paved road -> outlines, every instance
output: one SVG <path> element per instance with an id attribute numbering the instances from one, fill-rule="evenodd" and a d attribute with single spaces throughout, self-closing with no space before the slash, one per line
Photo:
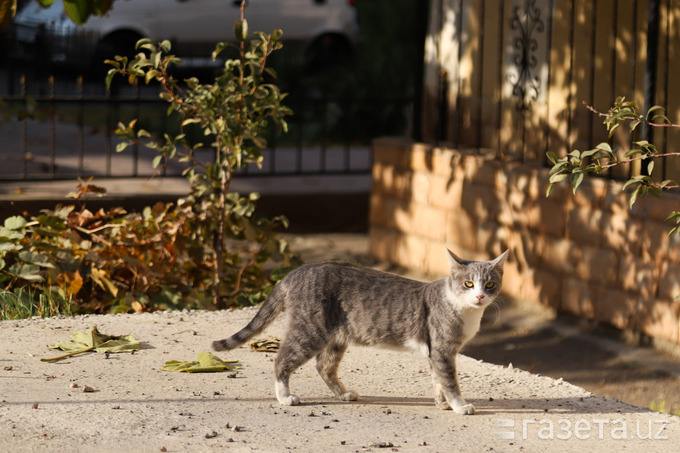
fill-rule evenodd
<path id="1" fill-rule="evenodd" d="M 157 173 L 151 164 L 157 152 L 141 146 L 137 149 L 130 147 L 118 154 L 115 150 L 120 140 L 114 135 L 107 136 L 101 129 L 81 128 L 74 124 L 31 120 L 24 122 L 6 122 L 0 124 L 0 180 L 8 180 L 26 177 L 33 179 L 54 179 L 75 178 L 79 176 L 112 177 L 118 178 L 137 175 L 149 176 Z M 347 169 L 353 172 L 369 171 L 371 164 L 371 152 L 368 146 L 353 146 L 349 148 L 334 145 L 325 147 L 318 144 L 299 149 L 292 147 L 283 147 L 263 151 L 264 163 L 261 173 L 336 173 Z M 180 175 L 184 167 L 174 162 L 166 168 L 168 174 Z M 205 161 L 211 160 L 212 152 L 206 151 L 198 154 L 198 158 Z M 249 171 L 258 173 L 256 167 L 250 166 Z"/>

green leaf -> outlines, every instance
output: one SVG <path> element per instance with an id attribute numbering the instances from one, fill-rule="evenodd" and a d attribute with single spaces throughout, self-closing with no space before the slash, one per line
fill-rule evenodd
<path id="1" fill-rule="evenodd" d="M 678 220 L 680 223 L 680 212 L 673 211 L 665 220 L 667 221 L 672 220 Z"/>
<path id="2" fill-rule="evenodd" d="M 655 115 L 650 121 L 654 124 L 671 124 L 671 122 L 666 115 Z"/>
<path id="3" fill-rule="evenodd" d="M 654 112 L 660 110 L 664 111 L 664 107 L 657 105 L 650 107 L 647 112 L 646 116 L 649 120 L 650 115 Z"/>
<path id="4" fill-rule="evenodd" d="M 0 254 L 4 254 L 8 252 L 15 252 L 21 250 L 22 250 L 23 247 L 19 244 L 17 244 L 9 242 L 0 242 Z"/>
<path id="5" fill-rule="evenodd" d="M 573 187 L 573 193 L 575 194 L 578 188 L 581 184 L 584 178 L 584 173 L 580 172 L 582 173 L 577 173 L 572 175 L 571 179 L 571 183 Z"/>
<path id="6" fill-rule="evenodd" d="M 570 175 L 566 174 L 562 173 L 563 174 L 556 174 L 550 177 L 549 182 L 552 184 L 558 183 L 564 181 Z"/>
<path id="7" fill-rule="evenodd" d="M 633 206 L 637 200 L 637 199 L 639 195 L 643 195 L 646 191 L 646 187 L 641 185 L 640 184 L 635 191 L 631 193 L 631 195 L 629 199 L 629 207 L 631 210 Z"/>
<path id="8" fill-rule="evenodd" d="M 159 45 L 159 49 L 164 53 L 169 53 L 171 50 L 171 41 L 169 40 L 163 40 Z"/>
<path id="9" fill-rule="evenodd" d="M 613 154 L 613 149 L 612 149 L 610 144 L 606 142 L 602 142 L 596 146 L 596 149 L 598 149 L 606 152 L 610 154 Z"/>
<path id="10" fill-rule="evenodd" d="M 622 191 L 623 191 L 633 184 L 639 183 L 639 179 L 638 181 L 637 177 L 632 177 L 625 182 L 622 187 Z"/>
<path id="11" fill-rule="evenodd" d="M 15 230 L 10 230 L 3 227 L 4 228 L 0 228 L 0 240 L 14 241 L 18 241 L 24 238 L 25 234 L 22 232 Z"/>
<path id="12" fill-rule="evenodd" d="M 135 47 L 136 50 L 144 48 L 148 49 L 153 50 L 155 47 L 152 40 L 148 38 L 142 38 L 136 42 Z"/>
<path id="13" fill-rule="evenodd" d="M 555 185 L 556 184 L 550 183 L 547 188 L 546 191 L 546 197 L 547 199 L 550 195 Z"/>
<path id="14" fill-rule="evenodd" d="M 557 173 L 558 173 L 564 169 L 564 167 L 568 166 L 569 164 L 570 163 L 565 160 L 561 160 L 561 161 L 554 165 L 549 172 L 550 177 L 551 176 Z"/>
<path id="15" fill-rule="evenodd" d="M 54 268 L 54 265 L 49 262 L 47 256 L 41 254 L 28 251 L 23 251 L 18 254 L 18 259 L 26 263 L 32 264 L 39 267 L 48 268 Z"/>
<path id="16" fill-rule="evenodd" d="M 40 274 L 40 268 L 33 264 L 14 263 L 8 270 L 9 273 L 24 280 L 31 281 L 41 281 L 44 279 Z"/>
<path id="17" fill-rule="evenodd" d="M 160 165 L 162 161 L 164 156 L 162 155 L 159 155 L 155 156 L 152 162 L 153 169 L 154 168 L 158 168 Z"/>
<path id="18" fill-rule="evenodd" d="M 608 124 L 609 134 L 608 132 L 608 137 L 611 138 L 620 125 L 621 124 L 615 123 L 617 124 L 609 125 Z"/>
<path id="19" fill-rule="evenodd" d="M 85 24 L 84 23 L 94 11 L 93 10 L 91 2 L 84 0 L 64 0 L 64 11 L 69 17 L 72 21 L 79 25 Z"/>
<path id="20" fill-rule="evenodd" d="M 218 42 L 216 46 L 214 51 L 213 51 L 211 56 L 212 56 L 213 61 L 216 60 L 217 56 L 226 48 L 232 46 L 232 44 L 228 42 Z"/>
<path id="21" fill-rule="evenodd" d="M 244 42 L 247 38 L 248 34 L 248 24 L 246 19 L 239 18 L 235 21 L 234 28 L 234 32 L 236 40 L 240 42 Z"/>
<path id="22" fill-rule="evenodd" d="M 600 152 L 601 151 L 596 148 L 595 149 L 584 151 L 581 156 L 584 159 L 592 156 Z"/>
<path id="23" fill-rule="evenodd" d="M 110 91 L 112 81 L 116 74 L 118 74 L 119 68 L 118 70 L 119 64 L 118 67 L 116 67 L 109 69 L 106 75 L 105 79 L 106 89 Z M 105 62 L 112 63 L 110 62 L 112 61 L 108 60 Z"/>
<path id="24" fill-rule="evenodd" d="M 147 84 L 151 83 L 149 82 L 154 79 L 158 73 L 158 71 L 154 69 L 151 69 L 146 73 L 145 78 L 145 83 Z M 156 54 L 159 56 L 160 56 L 160 54 Z"/>
<path id="25" fill-rule="evenodd" d="M 653 173 L 654 167 L 654 161 L 652 160 L 650 160 L 647 166 L 647 174 L 650 175 Z"/>
<path id="26" fill-rule="evenodd" d="M 4 227 L 10 230 L 16 230 L 22 228 L 26 225 L 26 221 L 23 217 L 19 216 L 13 216 L 6 219 L 5 218 Z"/>
<path id="27" fill-rule="evenodd" d="M 62 231 L 66 229 L 66 224 L 64 219 L 60 217 L 53 215 L 44 214 L 37 217 L 36 220 L 42 225 L 57 231 Z"/>
<path id="28" fill-rule="evenodd" d="M 182 122 L 182 126 L 185 126 L 193 124 L 200 124 L 202 120 L 199 118 L 187 118 Z"/>

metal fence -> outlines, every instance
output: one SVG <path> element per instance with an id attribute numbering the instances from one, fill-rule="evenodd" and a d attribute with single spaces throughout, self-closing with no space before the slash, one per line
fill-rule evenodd
<path id="1" fill-rule="evenodd" d="M 104 89 L 103 82 L 92 83 L 68 74 L 48 75 L 33 71 L 23 76 L 17 71 L 8 71 L 0 75 L 0 97 L 4 102 L 5 117 L 0 125 L 0 180 L 52 180 L 97 177 L 115 178 L 126 177 L 173 176 L 181 174 L 185 167 L 175 162 L 160 171 L 151 166 L 157 152 L 142 146 L 131 146 L 121 152 L 116 152 L 116 147 L 121 140 L 114 132 L 118 123 L 139 118 L 139 126 L 159 134 L 177 128 L 176 122 L 166 114 L 168 104 L 159 98 L 157 88 L 145 86 L 121 86 L 114 95 Z M 308 94 L 302 90 L 287 97 L 286 104 L 295 114 L 288 118 L 289 133 L 281 134 L 272 130 L 267 138 L 268 148 L 263 150 L 264 163 L 261 169 L 252 164 L 241 170 L 240 175 L 250 176 L 369 173 L 372 162 L 370 142 L 375 136 L 387 134 L 404 134 L 410 123 L 412 99 L 408 96 L 388 98 L 337 98 Z M 206 149 L 197 153 L 200 160 L 214 159 L 213 151 Z"/>
<path id="2" fill-rule="evenodd" d="M 680 68 L 677 52 L 680 42 L 677 24 L 680 19 L 680 2 L 676 0 L 471 0 L 432 2 L 429 33 L 426 44 L 422 125 L 424 139 L 433 142 L 449 143 L 456 147 L 482 148 L 511 159 L 545 162 L 546 150 L 563 156 L 574 149 L 591 149 L 601 142 L 609 140 L 601 118 L 590 111 L 584 103 L 606 113 L 619 95 L 635 101 L 642 111 L 656 104 L 663 106 L 673 122 L 680 121 L 680 93 L 671 78 Z M 661 149 L 676 150 L 680 147 L 680 135 L 667 128 L 641 129 L 630 135 L 622 127 L 610 142 L 623 153 L 632 147 L 632 141 L 644 139 L 652 141 Z M 657 174 L 665 178 L 680 179 L 680 165 L 675 158 L 659 162 Z M 626 178 L 641 171 L 635 164 L 614 169 L 612 177 Z"/>

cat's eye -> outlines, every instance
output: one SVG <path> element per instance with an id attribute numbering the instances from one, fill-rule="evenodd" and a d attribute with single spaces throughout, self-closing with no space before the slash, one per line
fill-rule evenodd
<path id="1" fill-rule="evenodd" d="M 495 282 L 489 281 L 490 282 L 486 282 L 485 287 L 488 290 L 493 289 L 495 286 Z"/>
<path id="2" fill-rule="evenodd" d="M 474 287 L 474 283 L 471 281 L 465 281 L 464 284 L 465 287 L 468 288 L 472 288 Z"/>

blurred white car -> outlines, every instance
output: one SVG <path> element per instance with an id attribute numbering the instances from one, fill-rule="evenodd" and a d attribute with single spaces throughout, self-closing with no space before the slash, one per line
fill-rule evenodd
<path id="1" fill-rule="evenodd" d="M 73 23 L 63 11 L 63 0 L 56 0 L 49 8 L 43 8 L 35 1 L 31 1 L 19 11 L 13 21 L 15 45 L 12 56 L 42 63 L 86 66 L 103 65 L 103 60 L 118 54 L 131 54 L 137 40 L 145 36 L 157 42 L 168 38 L 173 44 L 173 52 L 182 57 L 184 66 L 204 66 L 210 63 L 210 54 L 217 42 L 234 40 L 233 24 L 240 15 L 240 0 L 116 0 L 106 17 L 91 16 L 84 25 L 79 26 Z M 303 46 L 306 60 L 318 62 L 339 52 L 348 52 L 353 48 L 358 32 L 354 0 L 247 0 L 245 12 L 250 31 L 261 31 L 269 33 L 278 28 L 282 29 L 285 45 Z"/>

